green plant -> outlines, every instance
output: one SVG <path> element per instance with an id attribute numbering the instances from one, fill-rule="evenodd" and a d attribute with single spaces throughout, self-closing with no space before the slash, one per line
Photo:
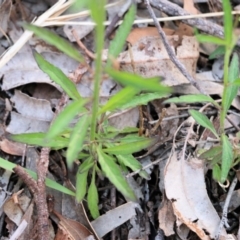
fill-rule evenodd
<path id="1" fill-rule="evenodd" d="M 112 62 L 118 55 L 122 49 L 133 22 L 136 10 L 134 5 L 131 6 L 116 34 L 115 38 L 110 45 L 109 50 L 107 63 L 103 67 L 102 60 L 102 53 L 104 40 L 105 0 L 99 0 L 97 5 L 95 1 L 91 0 L 84 5 L 89 7 L 92 18 L 96 22 L 95 35 L 95 44 L 96 58 L 94 64 L 94 87 L 92 99 L 83 99 L 79 94 L 74 83 L 65 76 L 62 71 L 48 62 L 39 53 L 34 53 L 35 58 L 41 70 L 49 75 L 51 79 L 61 86 L 66 93 L 73 101 L 58 115 L 46 134 L 42 133 L 37 133 L 12 135 L 11 139 L 33 145 L 49 147 L 53 149 L 60 149 L 67 148 L 65 154 L 68 167 L 72 168 L 75 160 L 81 161 L 76 178 L 76 197 L 77 201 L 82 201 L 86 194 L 89 208 L 92 216 L 96 219 L 99 215 L 98 208 L 98 194 L 95 182 L 96 174 L 101 176 L 105 175 L 126 198 L 130 200 L 136 200 L 133 190 L 131 189 L 122 173 L 128 168 L 134 171 L 141 169 L 141 164 L 134 158 L 132 154 L 150 146 L 153 140 L 138 135 L 138 128 L 129 128 L 121 130 L 116 129 L 109 125 L 107 120 L 110 113 L 120 109 L 124 109 L 144 104 L 153 99 L 165 97 L 170 91 L 169 87 L 164 86 L 159 83 L 159 78 L 151 78 L 147 80 L 134 74 L 117 71 L 112 68 Z M 45 29 L 29 24 L 24 24 L 24 27 L 65 53 L 71 57 L 79 61 L 84 61 L 84 58 L 67 42 Z M 105 105 L 99 107 L 99 92 L 102 76 L 106 73 L 125 87 L 115 95 L 111 97 Z M 79 119 L 75 126 L 71 127 L 70 124 L 75 117 Z M 85 106 L 90 100 L 92 104 L 92 109 L 88 110 Z M 145 178 L 149 178 L 145 171 L 140 171 L 140 175 Z M 91 178 L 90 183 L 87 181 Z"/>
<path id="2" fill-rule="evenodd" d="M 226 0 L 222 2 L 224 11 L 224 40 L 213 36 L 203 35 L 196 35 L 197 39 L 201 42 L 208 42 L 216 44 L 221 46 L 212 54 L 211 58 L 224 53 L 224 74 L 222 100 L 220 105 L 208 96 L 202 95 L 188 95 L 177 98 L 168 99 L 166 102 L 186 102 L 190 103 L 203 102 L 210 102 L 218 108 L 220 112 L 220 127 L 219 132 L 215 129 L 212 123 L 204 114 L 194 110 L 189 110 L 190 113 L 197 123 L 210 130 L 219 139 L 220 137 L 220 145 L 212 147 L 212 148 L 200 156 L 204 158 L 212 161 L 213 171 L 213 177 L 222 183 L 227 179 L 229 171 L 233 166 L 239 162 L 239 150 L 238 152 L 239 145 L 235 148 L 224 132 L 224 122 L 228 111 L 234 99 L 237 95 L 238 87 L 240 86 L 239 73 L 239 62 L 237 54 L 234 53 L 231 60 L 231 56 L 237 39 L 233 34 L 233 21 L 230 2 Z"/>

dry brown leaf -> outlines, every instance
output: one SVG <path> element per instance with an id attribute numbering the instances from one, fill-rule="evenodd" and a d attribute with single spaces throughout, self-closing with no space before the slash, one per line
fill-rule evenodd
<path id="1" fill-rule="evenodd" d="M 0 6 L 0 39 L 4 34 L 6 37 L 6 31 L 8 26 L 10 14 L 12 7 L 12 0 L 4 0 L 6 1 L 1 1 L 2 4 Z"/>
<path id="2" fill-rule="evenodd" d="M 204 177 L 204 163 L 200 160 L 196 158 L 192 158 L 187 161 L 183 159 L 178 159 L 176 152 L 175 151 L 167 164 L 165 170 L 165 181 L 166 195 L 168 199 L 172 202 L 173 209 L 175 214 L 179 221 L 180 221 L 189 227 L 193 231 L 203 240 L 209 240 L 215 237 L 219 227 L 220 219 L 216 211 L 212 205 L 209 198 L 207 194 Z M 223 237 L 228 237 L 224 229 L 221 233 Z"/>
<path id="3" fill-rule="evenodd" d="M 132 45 L 139 41 L 141 39 L 148 36 L 149 37 L 155 37 L 159 36 L 159 33 L 156 27 L 147 27 L 143 28 L 135 28 L 131 31 L 126 40 L 128 42 Z M 166 35 L 170 36 L 174 34 L 175 32 L 176 31 L 171 29 L 165 28 L 163 28 L 163 32 L 164 31 Z"/>
<path id="4" fill-rule="evenodd" d="M 194 3 L 194 1 L 192 0 L 184 0 L 184 10 L 185 10 L 189 13 L 194 15 L 199 13 L 199 11 L 195 8 Z"/>
<path id="5" fill-rule="evenodd" d="M 132 61 L 134 62 L 135 72 L 140 75 L 144 77 L 157 77 L 161 76 L 164 77 L 163 83 L 169 86 L 174 86 L 183 84 L 189 82 L 182 74 L 172 61 L 169 58 L 169 56 L 160 38 L 161 37 L 144 37 L 134 44 L 131 49 L 132 53 L 132 60 L 128 51 L 121 53 L 118 59 L 120 66 L 121 70 L 129 72 L 134 72 L 132 65 Z M 178 35 L 171 36 L 167 36 L 169 42 L 172 47 L 175 51 L 177 58 L 184 64 L 190 75 L 195 76 L 196 68 L 196 62 L 198 58 L 199 54 L 198 47 L 198 43 L 194 37 L 185 36 L 184 35 L 182 41 Z"/>
<path id="6" fill-rule="evenodd" d="M 54 214 L 58 217 L 60 221 L 59 220 L 58 226 L 59 228 L 55 238 L 55 240 L 84 240 L 93 235 L 85 226 L 78 222 L 64 217 L 60 214 L 55 211 L 54 210 Z"/>
<path id="7" fill-rule="evenodd" d="M 13 142 L 7 139 L 2 139 L 4 140 L 0 141 L 0 146 L 1 150 L 5 152 L 6 153 L 17 156 L 22 156 L 25 150 L 25 145 L 21 143 L 15 142 Z"/>
<path id="8" fill-rule="evenodd" d="M 18 226 L 20 225 L 24 213 L 27 209 L 29 205 L 31 200 L 25 195 L 22 195 L 18 197 L 18 203 L 15 203 L 15 201 L 13 197 L 12 197 L 5 202 L 3 208 L 4 211 L 8 218 Z"/>
<path id="9" fill-rule="evenodd" d="M 159 224 L 159 228 L 161 228 L 164 232 L 165 236 L 169 236 L 175 234 L 174 227 L 174 223 L 175 225 L 176 218 L 173 212 L 172 203 L 165 197 L 163 201 L 161 209 L 160 208 L 158 216 Z"/>

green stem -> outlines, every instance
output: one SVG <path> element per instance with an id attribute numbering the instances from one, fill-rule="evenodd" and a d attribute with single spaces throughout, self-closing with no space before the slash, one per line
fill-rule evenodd
<path id="1" fill-rule="evenodd" d="M 95 2 L 95 0 L 90 0 L 90 6 L 92 17 L 96 23 L 95 35 L 96 55 L 95 64 L 94 85 L 93 95 L 92 114 L 91 125 L 90 136 L 90 140 L 93 141 L 95 140 L 97 124 L 98 113 L 99 103 L 99 98 L 100 86 L 102 75 L 102 50 L 104 46 L 104 27 L 103 23 L 105 19 L 105 10 L 104 8 L 105 4 L 105 0 L 100 0 L 102 1 Z"/>
<path id="2" fill-rule="evenodd" d="M 224 105 L 227 95 L 227 91 L 229 80 L 228 82 L 229 72 L 229 67 L 230 57 L 232 50 L 233 49 L 229 46 L 226 46 L 226 51 L 224 57 L 224 86 L 222 100 L 222 108 L 220 112 L 220 134 L 224 133 L 224 124 L 225 118 L 227 113 L 225 103 Z"/>

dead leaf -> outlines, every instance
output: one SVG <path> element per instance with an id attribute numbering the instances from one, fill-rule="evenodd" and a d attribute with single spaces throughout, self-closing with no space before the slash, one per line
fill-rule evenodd
<path id="1" fill-rule="evenodd" d="M 204 163 L 200 160 L 196 158 L 192 158 L 187 161 L 183 159 L 178 159 L 176 151 L 175 151 L 167 164 L 165 170 L 165 181 L 166 195 L 168 199 L 172 202 L 174 213 L 178 219 L 180 221 L 185 224 L 193 231 L 203 240 L 208 240 L 215 237 L 217 232 L 220 221 L 220 219 L 209 198 L 207 194 L 204 177 Z M 227 237 L 225 230 L 223 230 L 221 234 Z"/>
<path id="2" fill-rule="evenodd" d="M 139 208 L 138 204 L 132 202 L 128 202 L 128 203 L 122 205 L 114 209 L 109 211 L 103 215 L 102 215 L 93 221 L 91 223 L 96 232 L 99 237 L 102 237 L 111 231 L 130 219 L 131 218 L 136 215 L 135 208 Z"/>
<path id="3" fill-rule="evenodd" d="M 190 0 L 184 0 L 183 6 L 184 4 L 184 10 L 185 10 L 189 13 L 193 15 L 197 14 L 200 12 L 195 8 L 194 3 L 194 1 Z"/>
<path id="4" fill-rule="evenodd" d="M 12 197 L 5 202 L 3 208 L 3 209 L 5 213 L 8 217 L 13 222 L 18 226 L 20 224 L 24 213 L 27 209 L 29 205 L 31 200 L 25 195 L 22 195 L 18 197 L 18 204 L 14 202 L 14 200 Z"/>
<path id="5" fill-rule="evenodd" d="M 10 14 L 12 7 L 12 0 L 6 0 L 1 4 L 0 9 L 0 39 L 4 34 L 6 37 L 6 33 L 8 26 Z"/>
<path id="6" fill-rule="evenodd" d="M 78 222 L 64 217 L 60 214 L 55 211 L 54 210 L 54 214 L 58 217 L 60 221 L 59 220 L 58 226 L 59 228 L 55 238 L 55 240 L 84 240 L 90 236 L 94 235 L 85 227 L 85 226 Z"/>
<path id="7" fill-rule="evenodd" d="M 9 124 L 6 129 L 8 133 L 15 134 L 27 133 L 40 132 L 45 132 L 48 130 L 50 122 L 44 121 L 34 120 L 33 122 L 33 119 L 25 117 L 20 114 L 15 112 L 11 112 L 11 120 Z"/>
<path id="8" fill-rule="evenodd" d="M 0 146 L 1 150 L 5 152 L 6 153 L 17 156 L 22 156 L 25 150 L 25 145 L 21 143 L 15 142 L 13 142 L 5 138 L 1 141 L 0 142 Z"/>
<path id="9" fill-rule="evenodd" d="M 174 86 L 183 84 L 189 82 L 182 74 L 175 65 L 169 58 L 169 56 L 160 38 L 161 37 L 146 37 L 141 39 L 133 45 L 131 49 L 132 53 L 132 60 L 128 50 L 120 54 L 118 61 L 120 62 L 120 66 L 121 70 L 129 72 L 133 72 L 132 62 L 133 59 L 136 74 L 138 74 L 144 77 L 158 77 L 162 76 L 164 78 L 162 82 L 169 86 Z M 183 36 L 182 42 L 178 35 L 174 35 L 172 36 L 167 36 L 169 42 L 172 47 L 173 48 L 178 59 L 184 64 L 190 75 L 195 76 L 196 68 L 196 62 L 198 58 L 199 54 L 198 49 L 198 43 L 194 37 Z"/>
<path id="10" fill-rule="evenodd" d="M 159 211 L 158 216 L 159 224 L 159 228 L 163 230 L 165 235 L 165 236 L 169 236 L 175 234 L 174 227 L 174 223 L 175 225 L 176 218 L 173 212 L 172 204 L 165 196 L 162 202 L 161 207 L 161 208 Z"/>
<path id="11" fill-rule="evenodd" d="M 49 101 L 42 99 L 38 99 L 31 97 L 30 97 L 26 94 L 22 93 L 21 91 L 15 90 L 13 97 L 11 97 L 11 100 L 14 104 L 15 109 L 23 116 L 29 118 L 33 119 L 31 120 L 49 121 L 49 122 L 53 119 L 54 113 L 53 113 L 51 105 Z"/>

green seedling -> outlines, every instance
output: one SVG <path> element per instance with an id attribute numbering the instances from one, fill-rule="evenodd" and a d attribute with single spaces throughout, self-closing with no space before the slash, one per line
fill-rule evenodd
<path id="1" fill-rule="evenodd" d="M 212 161 L 213 171 L 213 177 L 218 181 L 222 183 L 225 182 L 228 176 L 230 169 L 239 162 L 239 156 L 238 152 L 232 144 L 224 132 L 224 122 L 228 111 L 234 99 L 237 95 L 238 87 L 240 86 L 239 75 L 239 60 L 237 54 L 233 54 L 232 59 L 231 56 L 237 40 L 233 33 L 233 18 L 231 12 L 231 7 L 230 2 L 227 0 L 222 2 L 224 11 L 224 39 L 220 39 L 216 37 L 205 35 L 196 35 L 197 39 L 201 42 L 209 42 L 221 46 L 211 55 L 211 59 L 224 53 L 224 72 L 222 100 L 221 105 L 220 105 L 208 96 L 202 95 L 188 95 L 177 98 L 168 99 L 166 102 L 184 102 L 188 103 L 201 102 L 207 102 L 211 103 L 219 109 L 220 113 L 220 128 L 219 133 L 214 127 L 210 120 L 202 113 L 192 110 L 189 111 L 191 115 L 196 121 L 200 125 L 210 130 L 215 135 L 217 139 L 220 139 L 220 146 L 214 147 L 201 156 L 203 158 Z M 232 62 L 230 64 L 230 57 Z"/>
<path id="2" fill-rule="evenodd" d="M 108 124 L 108 116 L 117 110 L 135 107 L 139 105 L 144 104 L 153 99 L 166 97 L 170 93 L 170 88 L 164 86 L 159 82 L 159 78 L 152 78 L 147 80 L 135 74 L 117 71 L 112 68 L 112 60 L 116 58 L 122 50 L 127 37 L 130 31 L 135 16 L 136 6 L 133 4 L 124 18 L 123 23 L 119 28 L 114 39 L 111 43 L 109 48 L 108 59 L 104 67 L 102 60 L 102 52 L 104 45 L 104 33 L 105 29 L 103 23 L 105 20 L 105 0 L 99 0 L 97 5 L 95 0 L 83 1 L 81 5 L 89 8 L 93 20 L 96 24 L 95 33 L 95 46 L 96 58 L 94 64 L 94 84 L 93 95 L 91 99 L 83 99 L 78 92 L 76 86 L 62 71 L 46 61 L 40 54 L 35 53 L 35 59 L 42 71 L 49 75 L 50 78 L 62 88 L 72 101 L 62 111 L 56 118 L 46 134 L 42 133 L 38 133 L 11 135 L 11 139 L 33 145 L 49 147 L 52 149 L 62 149 L 63 154 L 66 158 L 67 166 L 71 169 L 74 165 L 76 160 L 80 163 L 76 177 L 76 200 L 80 203 L 87 195 L 87 200 L 90 212 L 93 218 L 99 217 L 98 202 L 98 194 L 95 182 L 97 175 L 102 176 L 106 176 L 123 195 L 128 200 L 136 201 L 136 198 L 133 191 L 128 184 L 123 174 L 127 168 L 133 171 L 140 170 L 142 166 L 132 154 L 146 148 L 152 144 L 153 140 L 145 137 L 138 136 L 138 129 L 134 128 L 129 128 L 121 130 L 116 129 Z M 38 36 L 73 58 L 83 62 L 83 57 L 69 43 L 45 29 L 33 25 L 25 24 L 25 28 L 33 32 Z M 112 96 L 106 104 L 102 106 L 99 105 L 99 99 L 100 85 L 102 77 L 106 73 L 124 86 L 116 95 Z M 85 106 L 90 100 L 93 107 L 89 111 Z M 140 175 L 145 178 L 149 177 L 145 171 L 140 171 Z M 73 119 L 79 119 L 73 127 L 71 123 Z M 63 191 L 60 186 L 56 189 Z"/>

